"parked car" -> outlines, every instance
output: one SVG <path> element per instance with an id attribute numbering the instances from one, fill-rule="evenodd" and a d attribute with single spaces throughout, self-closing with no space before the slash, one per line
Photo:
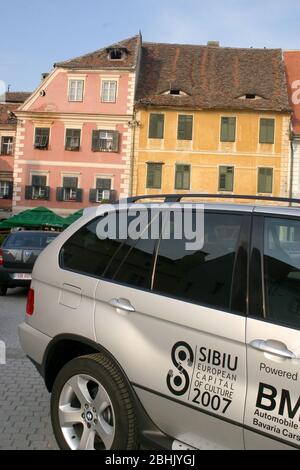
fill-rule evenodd
<path id="1" fill-rule="evenodd" d="M 50 243 L 58 236 L 59 232 L 41 231 L 18 231 L 9 234 L 3 243 L 0 249 L 0 296 L 5 296 L 8 288 L 11 288 L 25 286 L 30 286 L 32 275 L 32 269 L 37 258 L 45 247 Z"/>
<path id="2" fill-rule="evenodd" d="M 146 221 L 147 229 L 152 228 L 157 221 L 152 215 L 149 204 L 137 204 L 138 198 L 122 203 L 115 209 L 104 206 L 85 215 L 64 232 L 41 254 L 34 267 L 32 283 L 28 298 L 26 320 L 19 328 L 22 347 L 44 377 L 47 388 L 51 394 L 51 417 L 55 437 L 61 449 L 136 449 L 140 447 L 155 449 L 287 449 L 300 447 L 300 394 L 299 389 L 300 367 L 300 213 L 297 207 L 210 203 L 183 205 L 193 219 L 204 215 L 204 229 L 202 243 L 196 248 L 187 247 L 188 234 L 177 237 L 173 212 L 182 214 L 181 195 L 165 198 L 176 203 L 163 208 L 157 239 L 144 237 L 106 238 L 99 236 L 99 229 L 116 210 L 125 224 L 132 223 L 128 214 L 129 202 L 133 204 Z M 165 235 L 165 224 L 168 219 L 169 240 Z"/>

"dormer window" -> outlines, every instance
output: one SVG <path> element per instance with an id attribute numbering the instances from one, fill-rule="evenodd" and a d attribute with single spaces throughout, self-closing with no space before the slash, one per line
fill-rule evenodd
<path id="1" fill-rule="evenodd" d="M 247 93 L 247 94 L 240 96 L 239 99 L 248 100 L 258 100 L 262 99 L 262 96 L 258 95 L 254 93 Z"/>
<path id="2" fill-rule="evenodd" d="M 181 96 L 189 96 L 185 92 L 178 88 L 172 88 L 162 93 L 164 95 Z"/>
<path id="3" fill-rule="evenodd" d="M 126 48 L 121 48 L 121 47 L 119 48 L 111 48 L 107 50 L 108 54 L 108 59 L 112 61 L 118 61 L 123 60 L 126 58 L 127 52 L 128 52 Z"/>

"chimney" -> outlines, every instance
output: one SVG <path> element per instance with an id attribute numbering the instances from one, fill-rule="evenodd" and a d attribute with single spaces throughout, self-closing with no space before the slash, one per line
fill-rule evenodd
<path id="1" fill-rule="evenodd" d="M 42 82 L 43 81 L 49 76 L 49 73 L 42 73 L 41 78 Z"/>
<path id="2" fill-rule="evenodd" d="M 220 45 L 219 41 L 208 41 L 207 44 L 208 47 L 220 47 Z"/>

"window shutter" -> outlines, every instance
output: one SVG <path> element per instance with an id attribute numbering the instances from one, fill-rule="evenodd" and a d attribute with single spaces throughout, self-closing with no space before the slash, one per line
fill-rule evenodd
<path id="1" fill-rule="evenodd" d="M 64 188 L 62 187 L 57 187 L 56 190 L 56 200 L 59 201 L 63 201 L 64 199 Z"/>
<path id="2" fill-rule="evenodd" d="M 114 190 L 110 190 L 110 198 L 109 202 L 112 203 L 116 201 L 117 199 L 117 192 Z"/>
<path id="3" fill-rule="evenodd" d="M 220 167 L 219 172 L 219 190 L 222 191 L 228 191 L 232 192 L 233 191 L 234 181 L 234 168 L 232 167 Z"/>
<path id="4" fill-rule="evenodd" d="M 222 117 L 221 122 L 221 142 L 235 142 L 236 138 L 236 118 L 234 117 Z"/>
<path id="5" fill-rule="evenodd" d="M 119 133 L 118 131 L 114 131 L 113 134 L 113 150 L 114 152 L 118 152 L 119 150 Z"/>
<path id="6" fill-rule="evenodd" d="M 97 194 L 98 190 L 96 189 L 90 189 L 89 196 L 89 202 L 94 203 L 98 202 L 97 201 Z"/>
<path id="7" fill-rule="evenodd" d="M 150 138 L 152 138 L 163 139 L 164 135 L 164 115 L 162 114 L 150 114 L 149 139 Z"/>
<path id="8" fill-rule="evenodd" d="M 261 168 L 259 169 L 258 178 L 258 192 L 261 193 L 272 193 L 273 191 L 273 169 L 271 168 Z"/>
<path id="9" fill-rule="evenodd" d="M 76 202 L 82 202 L 83 198 L 83 189 L 77 189 L 76 196 Z"/>
<path id="10" fill-rule="evenodd" d="M 273 119 L 261 119 L 260 122 L 260 143 L 274 144 L 275 132 L 275 120 Z"/>
<path id="11" fill-rule="evenodd" d="M 51 187 L 47 186 L 45 188 L 45 199 L 48 200 L 50 199 L 50 188 Z"/>
<path id="12" fill-rule="evenodd" d="M 99 150 L 99 146 L 100 132 L 99 130 L 93 130 L 92 137 L 92 151 L 97 151 Z"/>
<path id="13" fill-rule="evenodd" d="M 32 186 L 25 186 L 25 200 L 32 200 L 33 194 L 33 190 Z"/>
<path id="14" fill-rule="evenodd" d="M 178 140 L 192 140 L 193 128 L 193 116 L 187 115 L 179 115 L 178 120 L 178 134 L 177 136 Z"/>
<path id="15" fill-rule="evenodd" d="M 147 188 L 152 189 L 150 188 L 157 189 L 161 189 L 162 181 L 162 164 L 153 163 L 149 163 L 147 166 Z"/>
<path id="16" fill-rule="evenodd" d="M 11 180 L 9 183 L 9 188 L 8 199 L 12 199 L 13 197 L 13 183 Z"/>

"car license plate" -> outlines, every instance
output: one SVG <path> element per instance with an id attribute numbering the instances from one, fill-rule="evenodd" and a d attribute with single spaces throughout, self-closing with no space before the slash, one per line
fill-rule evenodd
<path id="1" fill-rule="evenodd" d="M 32 280 L 32 276 L 31 274 L 23 273 L 16 273 L 12 275 L 12 278 L 16 280 Z"/>

